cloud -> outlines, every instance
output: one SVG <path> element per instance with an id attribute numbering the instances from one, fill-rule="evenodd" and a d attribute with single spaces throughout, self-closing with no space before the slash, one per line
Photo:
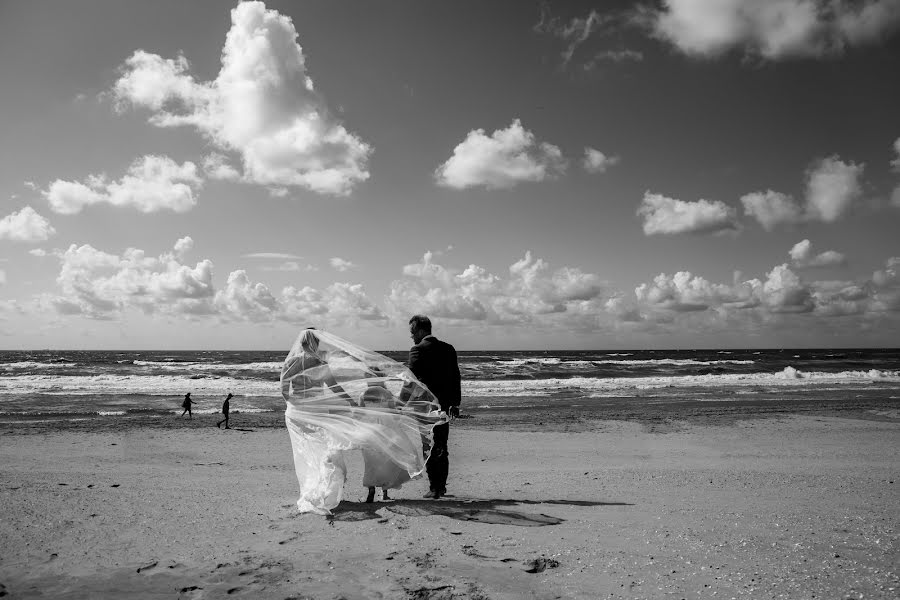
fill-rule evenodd
<path id="1" fill-rule="evenodd" d="M 147 313 L 194 314 L 209 314 L 212 310 L 213 287 L 211 260 L 202 260 L 192 267 L 182 262 L 181 256 L 191 243 L 190 238 L 183 238 L 175 244 L 173 251 L 164 253 L 157 257 L 149 257 L 140 249 L 128 248 L 120 255 L 103 252 L 87 244 L 80 246 L 73 244 L 65 251 L 55 251 L 62 267 L 56 281 L 63 295 L 44 298 L 50 305 L 67 314 L 81 314 L 96 318 L 110 318 L 128 309 L 137 309 Z"/>
<path id="2" fill-rule="evenodd" d="M 140 49 L 127 59 L 112 91 L 121 109 L 129 105 L 153 110 L 150 122 L 159 127 L 193 126 L 220 149 L 239 153 L 243 169 L 242 180 L 278 189 L 297 185 L 324 194 L 348 195 L 357 184 L 368 179 L 367 162 L 372 148 L 334 119 L 323 99 L 315 90 L 291 19 L 265 7 L 262 2 L 242 2 L 230 12 L 232 24 L 222 50 L 222 67 L 214 81 L 198 82 L 188 73 L 189 63 L 183 56 L 168 60 Z M 232 170 L 213 160 L 213 173 L 233 177 Z"/>
<path id="3" fill-rule="evenodd" d="M 215 293 L 214 302 L 216 309 L 225 315 L 243 320 L 258 322 L 271 320 L 279 308 L 279 303 L 267 286 L 261 283 L 252 283 L 244 270 L 236 270 L 229 274 L 225 287 Z"/>
<path id="4" fill-rule="evenodd" d="M 862 195 L 861 179 L 865 165 L 845 162 L 835 155 L 812 162 L 806 173 L 806 192 L 805 203 L 802 207 L 792 196 L 773 191 L 749 193 L 741 198 L 746 214 L 756 219 L 766 231 L 770 231 L 781 225 L 794 225 L 807 222 L 816 221 L 831 223 L 838 220 L 849 212 L 855 203 Z"/>
<path id="5" fill-rule="evenodd" d="M 227 158 L 224 154 L 214 152 L 207 155 L 203 161 L 203 168 L 205 175 L 211 179 L 227 181 L 238 181 L 241 177 L 240 172 L 231 165 L 227 163 Z"/>
<path id="6" fill-rule="evenodd" d="M 553 324 L 568 328 L 585 325 L 596 328 L 598 315 L 604 315 L 607 298 L 607 284 L 594 274 L 584 272 L 577 268 L 567 266 L 552 271 L 546 262 L 527 252 L 523 258 L 510 265 L 508 274 L 504 276 L 492 274 L 482 267 L 472 264 L 462 270 L 449 268 L 434 262 L 434 253 L 426 252 L 421 262 L 407 265 L 403 269 L 403 278 L 391 283 L 388 303 L 394 314 L 401 316 L 417 313 L 424 313 L 440 318 L 497 325 L 522 323 Z"/>
<path id="7" fill-rule="evenodd" d="M 29 206 L 25 206 L 20 211 L 12 213 L 0 219 L 0 240 L 5 240 L 31 242 L 44 241 L 56 234 L 56 231 L 45 218 L 40 215 Z"/>
<path id="8" fill-rule="evenodd" d="M 789 312 L 796 313 L 811 312 L 815 306 L 810 288 L 802 282 L 798 276 L 791 270 L 786 263 L 773 268 L 763 285 L 764 302 L 771 312 Z"/>
<path id="9" fill-rule="evenodd" d="M 900 138 L 896 139 L 893 145 L 893 149 L 896 156 L 890 163 L 892 170 L 896 172 L 900 172 Z"/>
<path id="10" fill-rule="evenodd" d="M 304 258 L 301 256 L 289 253 L 258 252 L 240 255 L 244 258 L 273 259 L 294 260 L 298 260 Z"/>
<path id="11" fill-rule="evenodd" d="M 789 253 L 793 266 L 797 268 L 814 268 L 840 266 L 846 264 L 846 258 L 844 254 L 832 250 L 828 250 L 818 254 L 814 254 L 812 250 L 812 244 L 808 239 L 804 239 L 793 246 Z"/>
<path id="12" fill-rule="evenodd" d="M 385 312 L 368 297 L 361 284 L 335 283 L 323 289 L 286 287 L 276 294 L 265 283 L 252 281 L 245 270 L 235 270 L 228 274 L 224 286 L 217 290 L 214 283 L 212 262 L 205 258 L 192 266 L 185 261 L 185 254 L 193 250 L 193 239 L 184 236 L 175 243 L 172 250 L 155 257 L 149 256 L 142 250 L 129 248 L 119 255 L 101 251 L 87 244 L 53 252 L 62 264 L 57 279 L 60 294 L 44 294 L 37 299 L 39 309 L 51 309 L 61 314 L 108 320 L 120 318 L 126 311 L 136 310 L 149 314 L 162 314 L 189 319 L 216 318 L 230 321 L 311 323 L 333 325 L 386 319 Z"/>
<path id="13" fill-rule="evenodd" d="M 52 210 L 61 214 L 77 214 L 87 206 L 104 203 L 122 207 L 131 207 L 145 213 L 167 210 L 185 212 L 196 206 L 195 191 L 203 184 L 195 165 L 190 160 L 180 165 L 165 156 L 147 155 L 131 164 L 126 175 L 118 181 L 109 182 L 104 175 L 91 175 L 83 182 L 56 180 L 42 194 L 48 201 Z"/>
<path id="14" fill-rule="evenodd" d="M 325 324 L 346 324 L 347 320 L 367 322 L 388 320 L 386 314 L 369 298 L 361 284 L 335 283 L 321 290 L 307 286 L 302 288 L 287 287 L 282 291 L 281 300 L 282 305 L 281 318 L 292 323 L 321 326 Z"/>
<path id="15" fill-rule="evenodd" d="M 584 63 L 583 68 L 585 71 L 589 71 L 600 66 L 601 63 L 621 63 L 629 61 L 638 62 L 643 61 L 645 55 L 640 51 L 625 49 L 619 50 L 608 50 L 595 53 L 593 57 Z"/>
<path id="16" fill-rule="evenodd" d="M 755 218 L 766 231 L 770 231 L 779 225 L 800 223 L 804 220 L 802 209 L 791 196 L 770 190 L 763 192 L 756 192 L 745 195 L 740 199 L 744 207 L 745 215 Z"/>
<path id="17" fill-rule="evenodd" d="M 5 284 L 7 280 L 6 278 L 6 274 L 4 270 L 0 269 L 0 285 L 4 285 Z"/>
<path id="18" fill-rule="evenodd" d="M 851 207 L 854 201 L 863 194 L 859 180 L 865 166 L 861 164 L 844 163 L 836 155 L 819 161 L 810 168 L 807 174 L 807 215 L 810 220 L 819 220 L 825 222 L 834 222 L 846 213 Z"/>
<path id="19" fill-rule="evenodd" d="M 336 270 L 340 272 L 345 272 L 349 270 L 357 268 L 356 264 L 350 261 L 348 261 L 339 257 L 332 257 L 329 261 L 330 265 Z"/>
<path id="20" fill-rule="evenodd" d="M 567 45 L 561 54 L 564 67 L 569 63 L 578 47 L 590 38 L 593 33 L 600 27 L 612 19 L 611 17 L 601 16 L 597 11 L 593 10 L 585 17 L 574 17 L 565 24 L 557 17 L 550 17 L 549 4 L 543 4 L 541 12 L 541 20 L 533 27 L 534 31 L 551 35 L 564 41 Z"/>
<path id="21" fill-rule="evenodd" d="M 519 119 L 515 119 L 508 128 L 496 130 L 488 137 L 483 129 L 471 130 L 465 140 L 455 147 L 453 155 L 434 172 L 438 185 L 459 189 L 477 186 L 499 189 L 509 189 L 520 183 L 541 181 L 561 174 L 565 169 L 566 163 L 558 146 L 543 142 L 538 143 L 533 133 L 523 128 Z"/>
<path id="22" fill-rule="evenodd" d="M 609 168 L 619 163 L 621 159 L 617 156 L 609 156 L 591 147 L 585 147 L 585 154 L 583 160 L 583 166 L 586 171 L 590 173 L 603 173 Z"/>
<path id="23" fill-rule="evenodd" d="M 663 7 L 657 10 L 651 9 L 646 12 L 653 35 L 672 44 L 683 53 L 691 56 L 714 57 L 739 48 L 747 55 L 772 60 L 794 57 L 819 57 L 838 54 L 848 47 L 865 45 L 879 41 L 894 32 L 900 24 L 900 0 L 866 0 L 860 3 L 841 0 L 756 0 L 752 3 L 741 0 L 664 0 Z"/>
<path id="24" fill-rule="evenodd" d="M 303 265 L 296 261 L 286 261 L 278 265 L 261 267 L 261 270 L 265 271 L 284 272 L 310 272 L 319 271 L 318 267 L 309 264 Z"/>
<path id="25" fill-rule="evenodd" d="M 48 255 L 48 254 L 44 249 L 40 248 L 36 248 L 28 251 L 29 254 L 38 257 L 43 257 Z"/>
<path id="26" fill-rule="evenodd" d="M 649 284 L 645 283 L 635 288 L 635 297 L 639 303 L 651 309 L 661 309 L 678 313 L 704 311 L 713 307 L 725 305 L 737 309 L 751 308 L 759 304 L 758 291 L 762 285 L 757 279 L 731 285 L 713 283 L 688 271 L 680 271 L 671 276 L 660 274 Z"/>
<path id="27" fill-rule="evenodd" d="M 886 261 L 885 268 L 877 271 L 873 274 L 870 285 L 873 303 L 872 309 L 876 311 L 900 311 L 900 257 L 891 257 Z"/>
<path id="28" fill-rule="evenodd" d="M 644 218 L 643 229 L 646 235 L 664 234 L 705 233 L 721 233 L 729 231 L 738 231 L 739 227 L 734 209 L 719 201 L 700 200 L 695 202 L 687 202 L 648 192 L 644 194 L 643 200 L 636 214 Z"/>

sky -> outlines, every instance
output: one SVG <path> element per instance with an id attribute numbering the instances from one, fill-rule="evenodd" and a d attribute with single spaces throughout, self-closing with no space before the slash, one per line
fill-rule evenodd
<path id="1" fill-rule="evenodd" d="M 314 326 L 382 351 L 409 348 L 408 317 L 419 312 L 431 316 L 435 334 L 463 350 L 500 349 L 900 347 L 900 0 L 671 0 L 632 2 L 431 1 L 135 2 L 34 0 L 0 5 L 0 349 L 288 349 L 301 328 Z"/>

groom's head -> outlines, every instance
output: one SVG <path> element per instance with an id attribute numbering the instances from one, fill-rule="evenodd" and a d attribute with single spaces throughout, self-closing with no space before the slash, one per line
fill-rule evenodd
<path id="1" fill-rule="evenodd" d="M 409 323 L 411 336 L 415 344 L 420 343 L 427 335 L 431 335 L 432 331 L 432 327 L 430 319 L 426 316 L 417 314 L 410 318 Z"/>

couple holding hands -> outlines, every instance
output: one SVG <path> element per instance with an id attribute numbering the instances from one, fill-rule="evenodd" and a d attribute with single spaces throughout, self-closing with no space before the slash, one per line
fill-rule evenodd
<path id="1" fill-rule="evenodd" d="M 387 500 L 387 489 L 396 489 L 426 469 L 431 490 L 424 497 L 437 499 L 445 494 L 449 465 L 447 446 L 450 420 L 457 416 L 461 398 L 460 373 L 455 348 L 432 335 L 429 317 L 416 315 L 409 320 L 410 332 L 414 344 L 409 353 L 409 367 L 331 334 L 309 328 L 301 333 L 285 361 L 281 374 L 282 394 L 286 402 L 286 422 L 291 438 L 295 468 L 301 492 L 298 507 L 300 511 L 329 515 L 342 499 L 346 473 L 345 452 L 362 450 L 365 466 L 363 485 L 369 488 L 368 502 L 374 501 L 375 487 L 382 487 Z"/>

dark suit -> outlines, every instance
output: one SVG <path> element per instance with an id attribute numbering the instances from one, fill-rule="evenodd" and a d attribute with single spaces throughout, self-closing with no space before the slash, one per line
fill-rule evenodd
<path id="1" fill-rule="evenodd" d="M 409 355 L 409 367 L 417 378 L 434 394 L 443 410 L 449 413 L 450 407 L 459 407 L 461 400 L 461 379 L 456 351 L 453 346 L 430 335 L 411 348 Z M 448 438 L 449 434 L 449 424 L 437 425 L 433 430 L 434 442 L 426 466 L 431 489 L 442 494 L 446 492 L 446 484 L 449 468 Z"/>

